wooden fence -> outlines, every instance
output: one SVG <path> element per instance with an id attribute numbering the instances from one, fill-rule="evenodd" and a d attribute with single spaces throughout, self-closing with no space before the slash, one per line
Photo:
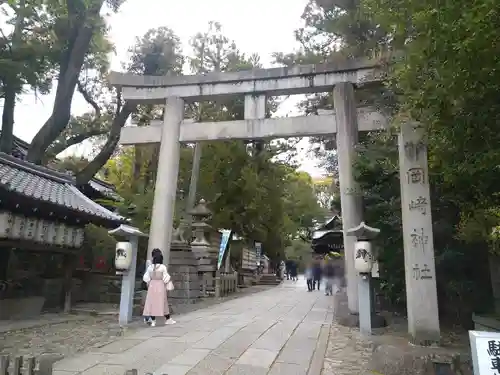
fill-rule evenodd
<path id="1" fill-rule="evenodd" d="M 53 371 L 53 366 L 54 362 L 61 358 L 56 359 L 52 359 L 42 360 L 37 363 L 36 359 L 33 357 L 27 357 L 19 356 L 12 358 L 8 356 L 4 355 L 0 355 L 0 375 L 51 375 Z"/>
<path id="2" fill-rule="evenodd" d="M 239 273 L 235 272 L 230 274 L 221 274 L 220 276 L 216 277 L 216 281 L 215 292 L 216 297 L 221 297 L 226 296 L 237 291 L 238 278 L 238 274 Z"/>

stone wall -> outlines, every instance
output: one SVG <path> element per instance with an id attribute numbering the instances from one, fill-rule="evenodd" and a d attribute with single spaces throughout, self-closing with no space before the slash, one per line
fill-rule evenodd
<path id="1" fill-rule="evenodd" d="M 80 278 L 73 278 L 72 303 L 84 302 L 103 303 L 119 304 L 121 289 L 121 276 L 87 272 Z M 61 298 L 63 291 L 64 280 L 60 278 L 41 280 L 44 284 L 43 289 L 43 295 L 45 298 L 45 309 L 60 307 L 61 303 Z M 142 284 L 141 280 L 137 278 L 136 287 L 136 292 L 140 291 Z"/>
<path id="2" fill-rule="evenodd" d="M 177 239 L 172 242 L 170 254 L 169 270 L 175 289 L 167 293 L 170 305 L 187 304 L 196 303 L 200 297 L 200 280 L 198 274 L 198 263 L 195 255 L 188 244 Z"/>
<path id="3" fill-rule="evenodd" d="M 441 374 L 458 375 L 473 375 L 470 356 L 447 348 L 440 348 L 411 346 L 402 341 L 400 343 L 382 344 L 375 344 L 369 369 L 370 371 L 387 375 L 437 375 Z"/>
<path id="4" fill-rule="evenodd" d="M 111 275 L 95 273 L 86 273 L 80 282 L 74 283 L 74 302 L 85 302 L 108 303 L 119 303 L 121 290 L 121 276 L 117 275 Z"/>

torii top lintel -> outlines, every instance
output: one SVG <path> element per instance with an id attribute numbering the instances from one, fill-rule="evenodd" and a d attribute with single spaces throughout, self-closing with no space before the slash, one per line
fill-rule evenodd
<path id="1" fill-rule="evenodd" d="M 165 76 L 145 76 L 114 72 L 109 74 L 109 82 L 114 86 L 122 88 L 123 99 L 136 102 L 163 103 L 166 97 L 175 96 L 191 100 L 208 100 L 213 97 L 240 94 L 259 94 L 271 96 L 301 94 L 330 91 L 332 87 L 341 82 L 350 82 L 356 85 L 360 85 L 381 81 L 383 77 L 380 61 L 361 59 L 349 59 L 342 62 L 266 69 L 257 69 L 235 72 L 211 73 L 203 75 Z"/>

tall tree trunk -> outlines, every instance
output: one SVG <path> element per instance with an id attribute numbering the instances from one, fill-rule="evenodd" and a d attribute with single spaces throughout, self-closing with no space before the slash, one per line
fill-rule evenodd
<path id="1" fill-rule="evenodd" d="M 13 144 L 13 140 L 14 116 L 16 100 L 16 95 L 20 85 L 19 79 L 17 70 L 12 74 L 6 74 L 4 81 L 4 106 L 2 116 L 2 130 L 0 136 L 0 151 L 8 154 L 12 154 Z M 25 10 L 25 0 L 21 0 L 18 7 L 13 35 L 12 36 L 11 57 L 14 58 L 17 49 L 22 41 L 22 35 L 24 26 Z"/>
<path id="2" fill-rule="evenodd" d="M 82 21 L 75 25 L 73 30 L 69 35 L 76 35 L 73 43 L 69 43 L 68 53 L 63 55 L 60 62 L 61 70 L 59 77 L 52 114 L 33 139 L 27 154 L 27 159 L 32 162 L 38 164 L 42 162 L 45 152 L 56 138 L 60 135 L 67 125 L 70 118 L 72 101 L 84 60 L 90 46 L 92 36 L 97 26 L 95 20 L 99 17 L 99 13 L 104 1 L 105 0 L 98 0 L 87 12 Z"/>
<path id="3" fill-rule="evenodd" d="M 0 151 L 9 154 L 11 154 L 13 147 L 13 141 L 14 113 L 16 96 L 16 92 L 15 77 L 14 80 L 8 76 L 5 81 L 4 88 L 4 106 L 2 116 L 2 127 L 0 137 Z"/>

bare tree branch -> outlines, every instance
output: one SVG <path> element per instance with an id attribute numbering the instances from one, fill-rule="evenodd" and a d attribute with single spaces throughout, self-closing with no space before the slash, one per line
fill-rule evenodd
<path id="1" fill-rule="evenodd" d="M 95 111 L 95 115 L 98 119 L 101 115 L 101 110 L 99 106 L 92 98 L 82 83 L 78 79 L 77 84 L 77 88 L 80 94 L 83 96 L 87 103 L 93 107 Z"/>
<path id="2" fill-rule="evenodd" d="M 68 148 L 72 146 L 80 143 L 92 137 L 104 135 L 104 134 L 108 133 L 108 129 L 96 129 L 84 133 L 73 136 L 63 142 L 53 144 L 48 150 L 49 154 L 50 154 L 49 158 L 53 158 Z"/>
<path id="3" fill-rule="evenodd" d="M 117 111 L 120 110 L 115 117 L 107 140 L 105 144 L 97 156 L 84 168 L 76 175 L 76 181 L 78 185 L 82 185 L 88 182 L 99 171 L 112 155 L 118 144 L 121 129 L 125 124 L 128 118 L 135 109 L 136 105 L 126 102 L 122 108 L 120 104 L 121 100 L 118 100 Z"/>

